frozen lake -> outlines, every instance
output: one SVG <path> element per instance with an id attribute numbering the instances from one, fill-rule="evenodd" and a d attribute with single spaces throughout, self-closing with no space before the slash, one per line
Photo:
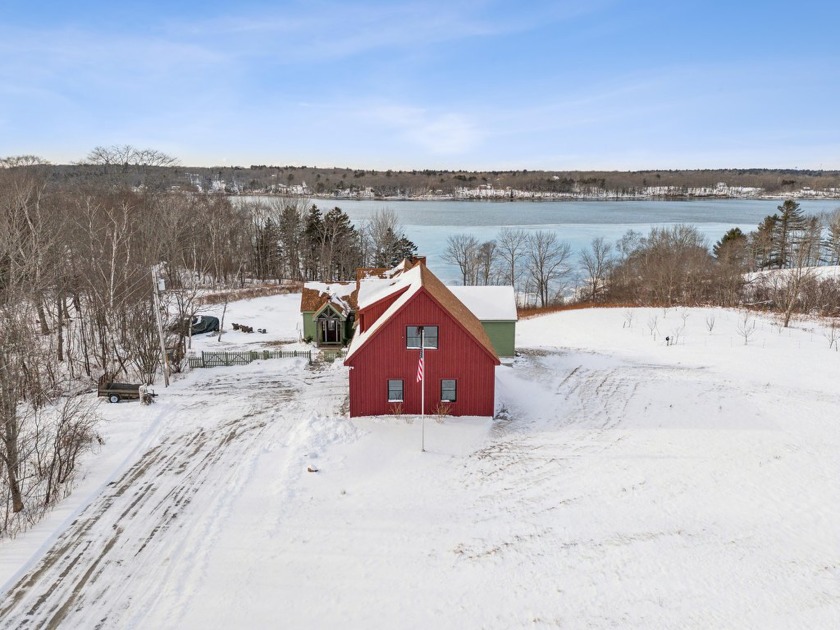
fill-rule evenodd
<path id="1" fill-rule="evenodd" d="M 427 256 L 428 266 L 446 282 L 456 284 L 459 278 L 458 270 L 441 259 L 449 235 L 468 232 L 483 242 L 495 238 L 502 227 L 521 228 L 528 231 L 555 230 L 562 239 L 569 242 L 575 255 L 598 236 L 614 243 L 630 229 L 645 234 L 652 228 L 683 224 L 695 225 L 707 239 L 710 247 L 730 228 L 739 227 L 745 232 L 753 230 L 764 217 L 775 212 L 781 200 L 628 201 L 532 202 L 524 201 L 504 202 L 329 200 L 313 200 L 323 211 L 338 205 L 358 225 L 364 224 L 378 209 L 389 208 L 397 213 L 408 238 L 418 246 L 418 254 Z M 840 207 L 840 200 L 807 200 L 799 202 L 806 214 L 819 214 Z"/>
<path id="2" fill-rule="evenodd" d="M 324 212 L 338 205 L 358 227 L 363 226 L 377 210 L 391 208 L 398 216 L 407 237 L 417 245 L 419 255 L 426 255 L 429 268 L 448 284 L 460 284 L 458 268 L 441 260 L 448 236 L 467 232 L 482 242 L 495 239 L 502 227 L 520 228 L 527 231 L 552 230 L 571 245 L 576 267 L 578 253 L 587 247 L 593 238 L 602 237 L 613 244 L 631 229 L 646 235 L 652 227 L 664 227 L 680 224 L 692 224 L 707 238 L 709 249 L 729 228 L 738 227 L 746 233 L 755 229 L 765 216 L 774 213 L 782 201 L 778 199 L 752 200 L 640 201 L 565 201 L 561 202 L 501 201 L 388 201 L 333 199 L 312 199 Z M 800 200 L 801 207 L 808 214 L 820 214 L 840 208 L 840 200 Z"/>

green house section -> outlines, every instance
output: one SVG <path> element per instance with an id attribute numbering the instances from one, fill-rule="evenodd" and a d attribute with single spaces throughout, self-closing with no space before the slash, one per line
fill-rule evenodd
<path id="1" fill-rule="evenodd" d="M 310 339 L 311 340 L 315 340 L 316 332 L 316 325 L 314 319 L 313 320 L 314 311 L 305 311 L 301 312 L 303 323 L 302 336 L 304 340 Z"/>
<path id="2" fill-rule="evenodd" d="M 482 324 L 491 341 L 496 352 L 499 357 L 515 357 L 515 321 L 481 321 Z"/>
<path id="3" fill-rule="evenodd" d="M 319 346 L 347 345 L 353 334 L 353 328 L 354 316 L 352 312 L 347 318 L 331 305 L 327 304 L 317 311 L 302 311 L 303 329 L 303 340 L 310 340 Z M 326 320 L 333 320 L 335 327 L 328 329 Z"/>

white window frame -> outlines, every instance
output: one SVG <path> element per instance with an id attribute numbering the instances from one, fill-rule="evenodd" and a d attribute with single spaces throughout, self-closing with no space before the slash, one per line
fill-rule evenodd
<path id="1" fill-rule="evenodd" d="M 441 386 L 440 394 L 441 398 L 441 402 L 445 402 L 452 403 L 457 402 L 457 379 L 441 379 L 440 388 Z M 452 382 L 452 389 L 453 397 L 449 399 L 444 398 L 444 382 Z"/>
<path id="2" fill-rule="evenodd" d="M 404 402 L 404 396 L 405 392 L 404 381 L 403 379 L 387 379 L 387 394 L 389 403 Z M 391 383 L 400 383 L 400 398 L 391 398 L 392 390 Z"/>
<path id="3" fill-rule="evenodd" d="M 411 329 L 418 330 L 421 326 L 417 326 L 406 326 L 406 349 L 420 349 L 419 340 L 419 332 L 415 335 L 410 335 L 409 332 Z M 439 327 L 430 325 L 429 326 L 423 325 L 422 327 L 427 331 L 430 329 L 434 329 L 434 345 L 429 345 L 429 338 L 428 334 L 424 334 L 423 341 L 424 349 L 438 349 L 439 345 Z M 416 339 L 419 341 L 411 342 L 410 339 Z M 411 343 L 416 343 L 416 345 L 410 345 Z"/>

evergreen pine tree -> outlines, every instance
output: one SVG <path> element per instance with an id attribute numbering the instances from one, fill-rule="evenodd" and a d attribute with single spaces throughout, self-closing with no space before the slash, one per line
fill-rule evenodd
<path id="1" fill-rule="evenodd" d="M 808 222 L 798 203 L 791 199 L 787 199 L 782 205 L 778 206 L 773 232 L 773 256 L 771 266 L 781 269 L 789 267 L 791 263 L 791 252 L 796 234 L 802 232 L 808 228 Z"/>
<path id="2" fill-rule="evenodd" d="M 304 273 L 307 280 L 312 280 L 319 279 L 320 275 L 320 271 L 319 266 L 321 258 L 321 251 L 324 235 L 324 223 L 322 218 L 320 209 L 313 204 L 307 215 L 303 232 L 303 259 Z"/>
<path id="3" fill-rule="evenodd" d="M 747 238 L 740 228 L 737 227 L 729 229 L 720 240 L 716 242 L 713 248 L 713 255 L 721 262 L 727 263 L 734 262 L 743 262 L 747 242 Z"/>

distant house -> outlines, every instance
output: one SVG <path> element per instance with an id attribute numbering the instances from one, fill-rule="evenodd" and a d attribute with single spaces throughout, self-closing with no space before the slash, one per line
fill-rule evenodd
<path id="1" fill-rule="evenodd" d="M 494 413 L 495 368 L 500 362 L 492 341 L 478 317 L 421 262 L 413 265 L 404 264 L 403 268 L 387 277 L 360 278 L 358 294 L 357 331 L 351 343 L 344 364 L 350 368 L 350 416 L 382 415 L 398 413 L 420 414 L 422 404 L 426 413 L 490 416 Z M 418 377 L 421 343 L 424 355 L 422 390 Z"/>

